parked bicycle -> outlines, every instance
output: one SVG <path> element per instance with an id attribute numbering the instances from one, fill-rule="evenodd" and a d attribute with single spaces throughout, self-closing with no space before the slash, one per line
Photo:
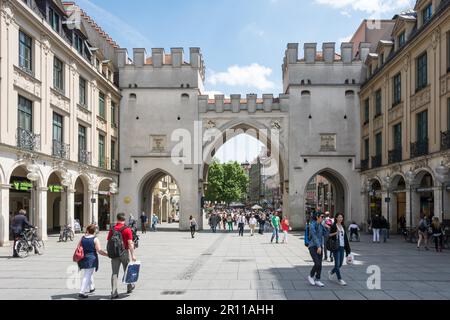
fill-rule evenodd
<path id="1" fill-rule="evenodd" d="M 405 240 L 406 241 L 412 243 L 417 243 L 418 239 L 417 230 L 416 228 L 406 227 L 408 228 L 403 228 L 401 232 Z"/>
<path id="2" fill-rule="evenodd" d="M 44 252 L 44 241 L 40 240 L 37 234 L 38 227 L 33 227 L 24 230 L 19 237 L 19 239 L 17 240 L 15 248 L 17 253 L 20 258 L 24 258 L 28 257 L 29 253 L 34 250 L 35 254 L 42 255 Z"/>
<path id="3" fill-rule="evenodd" d="M 67 225 L 66 225 L 63 230 L 60 234 L 59 242 L 67 242 L 68 240 L 73 241 L 75 235 L 73 230 L 72 230 L 71 226 Z"/>

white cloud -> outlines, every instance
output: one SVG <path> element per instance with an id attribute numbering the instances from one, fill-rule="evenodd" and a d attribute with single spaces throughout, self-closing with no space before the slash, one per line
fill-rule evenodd
<path id="1" fill-rule="evenodd" d="M 127 39 L 130 45 L 134 47 L 152 47 L 151 42 L 145 35 L 122 19 L 101 7 L 95 4 L 90 0 L 77 0 L 76 2 L 86 13 L 94 18 L 98 24 L 105 27 L 104 29 L 107 33 L 109 29 L 110 30 L 123 37 L 123 39 Z"/>
<path id="2" fill-rule="evenodd" d="M 343 15 L 349 14 L 348 10 L 361 11 L 370 14 L 384 14 L 406 9 L 410 8 L 414 6 L 415 0 L 314 0 L 316 3 L 329 6 L 336 9 L 340 9 Z"/>
<path id="3" fill-rule="evenodd" d="M 275 86 L 275 84 L 267 78 L 272 74 L 272 69 L 267 67 L 262 66 L 257 63 L 253 63 L 253 64 L 246 66 L 241 67 L 237 65 L 232 66 L 228 68 L 226 72 L 221 72 L 217 73 L 211 70 L 211 74 L 208 78 L 208 82 L 212 85 L 223 84 L 230 86 L 244 86 L 250 88 L 255 88 L 259 90 L 264 90 L 273 89 Z"/>

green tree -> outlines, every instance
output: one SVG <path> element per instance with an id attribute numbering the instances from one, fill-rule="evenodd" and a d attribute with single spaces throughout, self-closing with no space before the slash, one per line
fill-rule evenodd
<path id="1" fill-rule="evenodd" d="M 209 168 L 208 179 L 208 188 L 206 194 L 206 200 L 211 201 L 224 202 L 227 204 L 240 200 L 242 196 L 247 190 L 249 183 L 249 179 L 245 172 L 238 162 L 231 162 L 224 164 L 219 163 L 215 158 Z"/>

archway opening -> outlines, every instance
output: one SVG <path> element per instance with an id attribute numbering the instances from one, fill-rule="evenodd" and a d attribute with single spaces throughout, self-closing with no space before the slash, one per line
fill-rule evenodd
<path id="1" fill-rule="evenodd" d="M 62 179 L 60 174 L 54 171 L 50 176 L 47 183 L 47 232 L 50 234 L 54 233 L 58 233 L 61 231 L 61 227 L 64 223 L 66 199 L 67 199 L 65 190 L 61 183 Z"/>
<path id="2" fill-rule="evenodd" d="M 141 189 L 141 208 L 139 216 L 143 213 L 147 216 L 147 220 L 150 226 L 155 215 L 158 219 L 158 224 L 169 224 L 176 228 L 180 220 L 180 202 L 181 192 L 176 181 L 173 176 L 162 170 L 157 170 L 149 175 L 146 179 Z"/>
<path id="3" fill-rule="evenodd" d="M 79 224 L 82 229 L 86 228 L 90 222 L 89 213 L 89 201 L 90 203 L 88 188 L 88 183 L 87 179 L 80 175 L 75 182 L 74 208 L 74 218 Z"/>
<path id="4" fill-rule="evenodd" d="M 304 196 L 305 204 L 306 218 L 310 217 L 311 213 L 316 210 L 322 212 L 329 212 L 333 216 L 339 213 L 343 213 L 346 219 L 349 219 L 346 202 L 347 200 L 347 195 L 346 188 L 340 177 L 336 173 L 329 170 L 325 170 L 318 173 L 311 178 L 307 184 Z"/>
<path id="5" fill-rule="evenodd" d="M 381 217 L 382 215 L 382 189 L 380 181 L 376 179 L 375 178 L 372 182 L 369 201 L 370 208 L 369 213 L 370 211 L 370 214 L 368 218 L 372 221 L 375 216 L 377 215 Z"/>
<path id="6" fill-rule="evenodd" d="M 11 175 L 9 183 L 10 183 L 11 187 L 9 194 L 10 225 L 13 217 L 19 210 L 26 210 L 26 215 L 30 223 L 34 225 L 38 223 L 38 214 L 36 208 L 36 204 L 33 204 L 33 197 L 35 200 L 36 183 L 31 181 L 27 178 L 28 172 L 26 166 L 20 166 L 15 168 Z"/>
<path id="7" fill-rule="evenodd" d="M 417 190 L 418 195 L 419 193 L 420 201 L 420 205 L 419 210 L 420 216 L 425 216 L 430 219 L 435 216 L 434 207 L 434 183 L 433 178 L 430 173 L 426 172 L 420 180 L 420 184 Z"/>
<path id="8" fill-rule="evenodd" d="M 407 221 L 406 212 L 407 197 L 406 190 L 406 186 L 405 179 L 401 176 L 396 176 L 393 181 L 393 198 L 391 202 L 393 207 L 392 213 L 393 211 L 392 222 L 392 230 L 396 230 L 399 234 L 402 229 L 406 228 Z"/>
<path id="9" fill-rule="evenodd" d="M 98 221 L 100 230 L 109 230 L 112 222 L 111 211 L 111 204 L 112 204 L 111 200 L 110 185 L 112 181 L 110 180 L 103 180 L 100 184 L 98 190 Z"/>

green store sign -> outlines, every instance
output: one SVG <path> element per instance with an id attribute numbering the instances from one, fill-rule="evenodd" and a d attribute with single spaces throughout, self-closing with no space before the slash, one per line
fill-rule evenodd
<path id="1" fill-rule="evenodd" d="M 18 182 L 13 182 L 13 184 L 12 185 L 15 190 L 22 191 L 28 191 L 33 188 L 33 184 L 30 182 L 22 182 L 16 181 Z"/>
<path id="2" fill-rule="evenodd" d="M 54 193 L 60 193 L 64 191 L 62 190 L 64 190 L 62 186 L 58 185 L 50 185 L 48 188 L 49 192 Z"/>

